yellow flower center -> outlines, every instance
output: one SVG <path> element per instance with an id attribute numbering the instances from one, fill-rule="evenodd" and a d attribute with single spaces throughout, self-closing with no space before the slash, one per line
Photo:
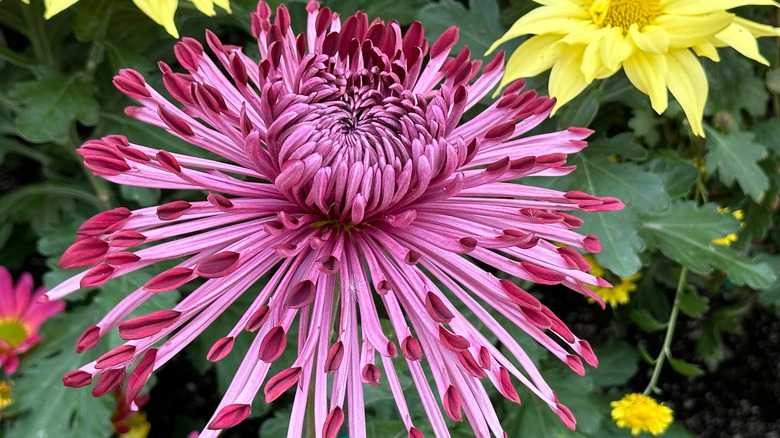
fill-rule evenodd
<path id="1" fill-rule="evenodd" d="M 13 403 L 13 398 L 11 392 L 11 387 L 8 383 L 4 381 L 0 381 L 0 410 L 8 406 Z"/>
<path id="2" fill-rule="evenodd" d="M 607 26 L 613 26 L 622 28 L 624 32 L 628 31 L 632 24 L 636 24 L 641 29 L 651 23 L 655 18 L 659 16 L 661 11 L 660 0 L 594 0 L 590 6 L 589 11 L 595 24 L 602 27 Z"/>
<path id="3" fill-rule="evenodd" d="M 29 335 L 27 328 L 24 324 L 19 321 L 11 319 L 4 320 L 0 320 L 0 339 L 5 340 L 13 348 L 14 348 L 21 344 Z"/>

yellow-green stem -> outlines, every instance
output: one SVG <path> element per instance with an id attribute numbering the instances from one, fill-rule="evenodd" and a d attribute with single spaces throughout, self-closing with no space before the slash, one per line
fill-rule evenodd
<path id="1" fill-rule="evenodd" d="M 681 271 L 676 291 L 672 308 L 667 325 L 665 336 L 661 350 L 655 361 L 655 365 L 651 379 L 647 386 L 643 391 L 643 395 L 647 396 L 652 391 L 656 390 L 657 383 L 666 358 L 671 357 L 671 345 L 679 311 L 679 302 L 682 291 L 686 284 L 687 268 L 683 267 Z"/>

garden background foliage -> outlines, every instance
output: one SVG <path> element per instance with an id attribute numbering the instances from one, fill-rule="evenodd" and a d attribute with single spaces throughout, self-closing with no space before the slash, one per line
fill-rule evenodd
<path id="1" fill-rule="evenodd" d="M 595 83 L 539 128 L 542 132 L 582 125 L 595 130 L 590 146 L 570 160 L 578 169 L 567 177 L 533 183 L 620 198 L 626 205 L 624 211 L 586 214 L 582 232 L 599 236 L 604 250 L 595 258 L 613 284 L 642 272 L 628 305 L 604 309 L 568 293 L 562 300 L 555 289 L 538 286 L 532 290 L 566 319 L 566 312 L 590 312 L 608 323 L 592 342 L 602 365 L 580 377 L 553 360 L 531 341 L 523 342 L 549 382 L 578 418 L 577 432 L 570 432 L 541 402 L 526 394 L 522 408 L 495 396 L 510 437 L 629 437 L 610 420 L 609 403 L 627 392 L 641 392 L 649 382 L 665 336 L 685 329 L 669 315 L 680 313 L 678 320 L 695 320 L 701 331 L 694 349 L 675 349 L 675 343 L 665 344 L 662 380 L 677 373 L 688 383 L 705 373 L 715 373 L 726 355 L 722 336 L 739 329 L 743 317 L 758 306 L 780 316 L 778 200 L 780 153 L 780 47 L 774 38 L 760 39 L 761 52 L 772 64 L 768 68 L 749 62 L 729 49 L 720 50 L 721 63 L 702 60 L 711 86 L 705 119 L 706 140 L 692 135 L 676 102 L 660 117 L 651 110 L 648 98 L 633 88 L 622 73 Z M 49 288 L 68 276 L 57 268 L 58 257 L 72 243 L 77 225 L 98 212 L 119 206 L 134 208 L 187 198 L 187 193 L 114 185 L 97 178 L 82 166 L 75 149 L 86 140 L 120 132 L 135 142 L 191 153 L 195 150 L 165 132 L 124 116 L 123 108 L 132 103 L 112 86 L 111 79 L 120 68 L 136 68 L 156 89 L 163 89 L 155 73 L 157 59 L 174 65 L 173 38 L 127 0 L 83 0 L 49 20 L 43 20 L 43 2 L 0 1 L 0 263 L 14 272 L 30 271 Z M 0 437 L 100 437 L 113 435 L 111 417 L 116 405 L 115 397 L 92 398 L 88 388 L 70 389 L 61 385 L 61 376 L 119 342 L 118 336 L 108 338 L 101 347 L 77 356 L 73 345 L 83 330 L 103 316 L 122 298 L 165 267 L 158 266 L 125 276 L 68 299 L 68 310 L 42 327 L 43 342 L 23 358 L 19 371 L 10 377 L 14 402 L 1 411 Z M 415 19 L 423 23 L 431 41 L 452 24 L 461 27 L 457 50 L 465 43 L 478 57 L 519 17 L 536 5 L 528 0 L 337 0 L 321 2 L 344 15 L 361 8 L 372 18 L 395 19 L 405 26 Z M 204 384 L 192 392 L 224 390 L 245 351 L 249 337 L 239 338 L 232 354 L 216 364 L 205 361 L 205 353 L 241 313 L 228 311 L 187 351 L 186 360 L 175 361 L 166 367 L 187 366 Z M 203 40 L 204 28 L 212 29 L 227 43 L 244 44 L 250 40 L 248 12 L 255 9 L 255 0 L 231 0 L 232 14 L 201 15 L 191 3 L 181 2 L 175 20 L 180 34 Z M 394 437 L 404 431 L 387 385 L 367 389 L 366 399 L 371 437 Z M 281 399 L 269 407 L 258 399 L 242 435 L 281 436 L 287 429 L 290 399 Z M 169 412 L 165 427 L 152 421 L 152 431 L 179 437 L 202 427 L 207 417 L 190 412 Z M 739 10 L 740 16 L 777 26 L 777 11 L 765 7 Z M 176 302 L 176 291 L 158 295 L 135 314 L 170 307 Z M 305 23 L 304 2 L 287 2 L 295 23 Z M 150 390 L 153 398 L 148 408 L 150 419 L 160 399 L 182 397 Z M 669 437 L 694 436 L 678 422 L 665 433 Z M 463 423 L 451 425 L 453 437 L 468 437 L 471 429 Z M 545 94 L 546 74 L 528 80 L 530 86 Z M 724 245 L 712 241 L 733 234 L 736 240 Z M 510 51 L 522 41 L 512 41 L 501 48 Z M 514 334 L 522 340 L 527 336 L 518 328 Z M 742 210 L 742 220 L 730 213 Z M 664 402 L 663 392 L 653 396 Z"/>

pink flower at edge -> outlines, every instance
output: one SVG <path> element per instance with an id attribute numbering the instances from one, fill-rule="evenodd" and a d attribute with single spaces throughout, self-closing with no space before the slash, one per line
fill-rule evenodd
<path id="1" fill-rule="evenodd" d="M 98 214 L 79 227 L 77 240 L 61 257 L 62 268 L 89 267 L 47 293 L 57 300 L 79 289 L 103 285 L 111 279 L 166 259 L 180 262 L 128 295 L 96 325 L 89 326 L 76 344 L 78 352 L 92 347 L 114 327 L 126 342 L 62 378 L 69 387 L 87 386 L 97 378 L 92 394 L 99 397 L 124 384 L 128 402 L 138 395 L 152 372 L 182 350 L 243 293 L 255 299 L 227 334 L 215 343 L 206 358 L 215 362 L 229 354 L 238 335 L 254 339 L 220 405 L 199 436 L 211 437 L 245 419 L 261 387 L 268 404 L 290 389 L 295 394 L 288 436 L 301 436 L 309 402 L 319 437 L 334 438 L 345 421 L 351 438 L 366 437 L 363 385 L 388 384 L 410 438 L 423 436 L 413 422 L 395 366 L 406 365 L 435 435 L 448 436 L 443 412 L 454 421 L 468 420 L 476 436 L 503 436 L 503 430 L 484 386 L 493 386 L 507 399 L 520 403 L 514 382 L 525 385 L 573 429 L 576 421 L 508 331 L 493 316 L 498 313 L 515 323 L 577 373 L 585 373 L 581 358 L 595 367 L 597 361 L 588 343 L 576 337 L 545 305 L 511 281 L 495 277 L 492 272 L 541 284 L 559 284 L 601 301 L 586 285 L 609 286 L 587 271 L 591 268 L 576 248 L 595 253 L 601 249 L 598 239 L 574 232 L 583 221 L 566 211 L 608 211 L 623 208 L 620 200 L 517 184 L 525 176 L 560 176 L 574 170 L 565 164 L 567 155 L 582 150 L 590 130 L 579 128 L 524 137 L 550 114 L 554 102 L 515 82 L 489 107 L 464 123 L 460 118 L 495 87 L 503 73 L 503 53 L 484 66 L 465 49 L 450 57 L 459 30 L 452 26 L 430 48 L 419 23 L 413 23 L 404 34 L 397 22 L 371 21 L 361 11 L 343 21 L 328 9 L 309 2 L 307 34 L 294 35 L 286 7 L 280 5 L 273 20 L 270 7 L 262 1 L 251 18 L 262 61 L 254 62 L 237 46 L 223 45 L 211 31 L 205 37 L 212 56 L 195 40 L 185 37 L 174 49 L 185 74 L 160 63 L 164 85 L 178 103 L 168 101 L 133 70 L 121 70 L 113 83 L 142 106 L 127 108 L 126 114 L 161 128 L 223 159 L 216 161 L 133 144 L 118 134 L 87 142 L 78 150 L 94 173 L 118 184 L 203 191 L 205 200 L 190 202 L 182 200 L 134 211 L 118 208 Z M 195 289 L 173 307 L 126 320 L 130 313 L 154 294 L 170 291 L 198 278 Z M 297 358 L 274 376 L 268 372 L 286 347 L 288 332 L 297 323 Z M 482 333 L 457 309 L 459 300 L 491 334 Z M 395 336 L 383 332 L 378 314 L 387 314 Z"/>
<path id="2" fill-rule="evenodd" d="M 18 355 L 23 353 L 42 340 L 37 331 L 45 320 L 63 311 L 65 306 L 63 302 L 38 302 L 41 298 L 45 299 L 45 288 L 40 287 L 33 291 L 33 279 L 29 273 L 23 273 L 15 286 L 11 275 L 4 267 L 0 266 L 0 365 L 7 374 L 12 374 L 17 370 L 19 363 Z"/>

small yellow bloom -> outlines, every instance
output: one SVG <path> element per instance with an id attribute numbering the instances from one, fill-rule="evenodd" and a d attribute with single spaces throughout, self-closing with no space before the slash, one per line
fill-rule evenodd
<path id="1" fill-rule="evenodd" d="M 11 388 L 10 384 L 4 381 L 0 381 L 0 410 L 12 404 L 13 402 L 13 398 L 11 392 Z"/>
<path id="2" fill-rule="evenodd" d="M 635 291 L 637 287 L 635 281 L 640 278 L 640 274 L 638 273 L 629 278 L 620 277 L 620 283 L 615 285 L 611 288 L 597 287 L 593 289 L 603 300 L 613 308 L 617 307 L 619 305 L 624 305 L 629 303 L 629 293 Z"/>
<path id="3" fill-rule="evenodd" d="M 632 393 L 624 396 L 621 400 L 611 402 L 610 405 L 612 407 L 611 416 L 618 426 L 622 428 L 630 428 L 632 435 L 637 435 L 642 431 L 657 435 L 664 433 L 673 420 L 673 411 L 668 407 L 655 401 L 653 398 L 637 393 Z"/>
<path id="4" fill-rule="evenodd" d="M 724 237 L 712 240 L 712 243 L 719 245 L 723 245 L 726 246 L 737 241 L 739 237 L 734 233 L 730 233 L 732 234 L 729 234 Z"/>
<path id="5" fill-rule="evenodd" d="M 597 294 L 609 305 L 614 308 L 620 305 L 628 304 L 630 300 L 629 293 L 637 289 L 636 281 L 641 277 L 641 273 L 637 272 L 629 278 L 619 277 L 620 283 L 614 284 L 611 288 L 592 285 L 586 285 Z M 602 277 L 605 275 L 604 269 L 598 265 L 594 258 L 590 255 L 584 256 L 591 266 L 590 273 L 595 276 Z M 588 300 L 592 302 L 595 300 Z"/>
<path id="6" fill-rule="evenodd" d="M 119 435 L 119 438 L 146 438 L 150 432 L 151 424 L 146 419 L 146 412 L 138 412 L 127 420 L 126 419 L 125 424 L 129 429 L 128 431 Z"/>
<path id="7" fill-rule="evenodd" d="M 158 24 L 164 27 L 167 32 L 176 38 L 179 37 L 174 21 L 174 17 L 178 4 L 178 0 L 132 0 L 138 8 Z M 195 5 L 196 8 L 207 16 L 212 16 L 216 14 L 214 6 L 218 6 L 231 14 L 229 0 L 187 0 Z M 49 19 L 78 2 L 78 0 L 44 0 L 45 9 L 44 18 Z M 21 0 L 24 2 L 29 4 L 29 0 Z"/>
<path id="8" fill-rule="evenodd" d="M 542 5 L 522 17 L 490 47 L 488 53 L 504 42 L 523 35 L 533 35 L 516 49 L 508 61 L 502 86 L 518 78 L 534 76 L 550 69 L 549 94 L 557 99 L 556 110 L 575 97 L 594 80 L 609 77 L 622 69 L 635 87 L 649 97 L 654 110 L 660 114 L 667 108 L 667 88 L 681 105 L 695 134 L 704 137 L 702 118 L 708 91 L 707 77 L 696 56 L 703 56 L 719 62 L 717 47 L 731 46 L 743 55 L 766 65 L 768 61 L 759 53 L 756 38 L 766 36 L 780 36 L 780 29 L 743 19 L 725 10 L 746 5 L 778 5 L 775 1 L 769 0 L 534 0 Z"/>
<path id="9" fill-rule="evenodd" d="M 724 237 L 712 240 L 712 243 L 719 245 L 729 245 L 737 241 L 738 237 L 736 233 L 731 233 Z M 742 222 L 744 219 L 744 214 L 742 210 L 736 210 L 731 214 L 740 221 L 740 229 L 744 228 L 744 223 Z M 727 213 L 731 210 L 727 207 L 718 207 L 718 212 L 723 213 Z"/>

